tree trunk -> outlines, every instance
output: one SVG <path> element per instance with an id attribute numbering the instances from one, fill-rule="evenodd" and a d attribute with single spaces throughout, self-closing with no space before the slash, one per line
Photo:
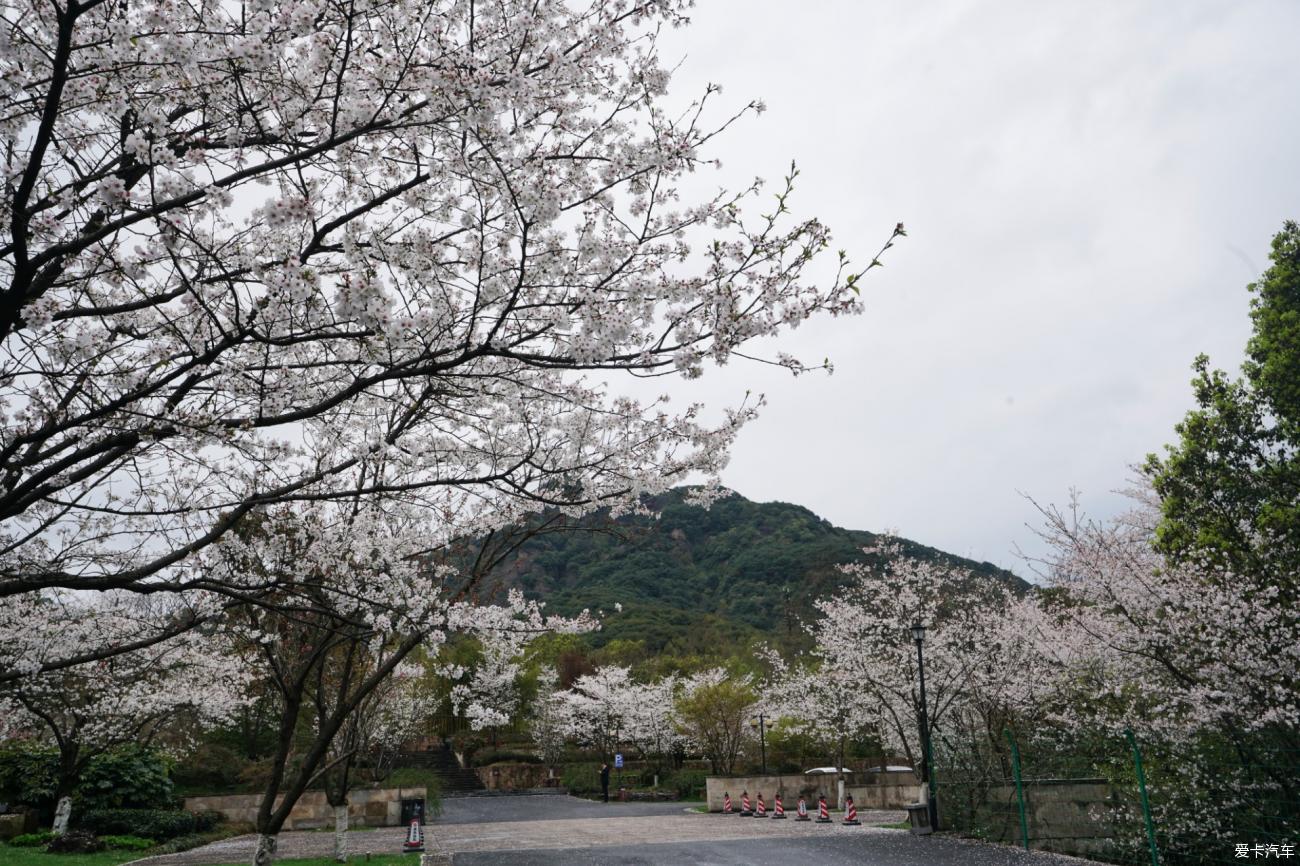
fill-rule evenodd
<path id="1" fill-rule="evenodd" d="M 252 862 L 252 866 L 270 866 L 274 863 L 278 845 L 278 835 L 261 833 L 258 836 L 257 845 Z"/>
<path id="2" fill-rule="evenodd" d="M 72 808 L 71 797 L 65 794 L 58 799 L 52 827 L 52 831 L 57 835 L 61 835 L 67 831 L 70 820 Z"/>
<path id="3" fill-rule="evenodd" d="M 336 862 L 346 863 L 348 854 L 348 839 L 347 835 L 349 823 L 348 806 L 344 804 L 334 806 L 334 858 Z"/>

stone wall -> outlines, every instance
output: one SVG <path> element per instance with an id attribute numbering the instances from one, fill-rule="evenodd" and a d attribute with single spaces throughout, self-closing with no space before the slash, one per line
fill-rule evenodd
<path id="1" fill-rule="evenodd" d="M 1031 848 L 1081 856 L 1104 856 L 1114 849 L 1113 826 L 1109 817 L 1117 794 L 1106 780 L 1035 780 L 1024 784 L 1027 829 Z M 973 818 L 982 825 L 982 830 L 992 839 L 1019 845 L 1022 839 L 1015 785 L 1009 784 L 991 787 L 982 806 Z M 941 785 L 939 792 L 940 819 L 943 824 L 943 793 Z"/>
<path id="2" fill-rule="evenodd" d="M 761 791 L 770 808 L 773 795 L 780 791 L 787 810 L 793 811 L 800 795 L 807 799 L 810 811 L 814 809 L 818 795 L 824 792 L 833 807 L 837 799 L 837 777 L 833 774 L 773 774 L 764 776 L 706 777 L 706 800 L 709 811 L 722 811 L 724 793 L 730 793 L 734 809 L 740 809 L 739 801 L 742 793 L 747 790 L 753 800 Z M 846 774 L 846 793 L 854 798 L 855 804 L 859 809 L 877 809 L 900 810 L 917 800 L 919 785 L 911 772 L 872 774 Z"/>
<path id="3" fill-rule="evenodd" d="M 487 790 L 524 790 L 547 787 L 555 787 L 559 785 L 559 774 L 540 764 L 532 763 L 498 763 L 483 767 L 476 768 L 476 773 Z"/>
<path id="4" fill-rule="evenodd" d="M 349 823 L 354 826 L 399 826 L 401 816 L 401 799 L 426 798 L 426 789 L 421 787 L 395 789 L 361 789 L 349 793 Z M 222 813 L 227 820 L 254 823 L 261 795 L 190 796 L 184 800 L 184 808 L 192 811 L 213 810 Z M 303 794 L 293 808 L 284 826 L 286 830 L 314 829 L 333 825 L 333 809 L 328 803 L 323 791 L 310 791 Z"/>

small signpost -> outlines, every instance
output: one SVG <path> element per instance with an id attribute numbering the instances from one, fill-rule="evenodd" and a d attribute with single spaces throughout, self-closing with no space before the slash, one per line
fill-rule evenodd
<path id="1" fill-rule="evenodd" d="M 624 761 L 622 753 L 615 753 L 615 768 L 621 770 L 624 766 Z"/>

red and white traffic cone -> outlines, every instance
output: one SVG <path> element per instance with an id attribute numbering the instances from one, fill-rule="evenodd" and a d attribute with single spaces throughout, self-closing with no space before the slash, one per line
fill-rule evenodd
<path id="1" fill-rule="evenodd" d="M 722 813 L 726 815 L 734 814 L 732 808 L 732 801 L 728 792 L 724 792 L 724 800 Z"/>
<path id="2" fill-rule="evenodd" d="M 422 828 L 418 819 L 412 819 L 408 831 L 408 836 L 402 847 L 403 853 L 418 853 L 424 851 L 424 840 Z"/>
<path id="3" fill-rule="evenodd" d="M 742 791 L 742 807 L 740 813 L 741 816 L 746 817 L 753 817 L 750 801 L 747 791 Z"/>
<path id="4" fill-rule="evenodd" d="M 808 814 L 805 798 L 801 796 L 798 801 L 796 821 L 802 821 L 806 822 L 811 820 Z"/>
<path id="5" fill-rule="evenodd" d="M 755 817 L 762 818 L 766 818 L 766 809 L 765 802 L 760 791 L 757 796 L 757 803 Z"/>
<path id="6" fill-rule="evenodd" d="M 820 794 L 818 804 L 818 816 L 815 823 L 831 824 L 831 821 L 825 795 Z"/>
<path id="7" fill-rule="evenodd" d="M 786 818 L 780 793 L 779 792 L 775 795 L 774 806 L 774 810 L 772 815 L 772 819 L 784 819 Z"/>
<path id="8" fill-rule="evenodd" d="M 842 823 L 846 825 L 861 825 L 857 815 L 856 807 L 851 796 L 846 796 L 846 815 Z"/>

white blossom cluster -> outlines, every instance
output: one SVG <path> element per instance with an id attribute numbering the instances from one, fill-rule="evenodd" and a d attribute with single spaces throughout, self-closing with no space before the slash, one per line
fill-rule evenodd
<path id="1" fill-rule="evenodd" d="M 612 373 L 701 375 L 707 362 L 726 364 L 749 339 L 774 336 L 814 316 L 859 313 L 857 276 L 844 258 L 815 280 L 809 266 L 830 240 L 822 223 L 790 217 L 787 184 L 757 222 L 741 211 L 762 186 L 685 202 L 678 181 L 705 164 L 709 140 L 759 103 L 716 115 L 714 86 L 681 115 L 664 107 L 669 76 L 654 47 L 657 28 L 685 23 L 684 0 L 501 3 L 291 0 L 100 3 L 49 4 L 20 0 L 5 17 L 0 122 L 4 206 L 0 208 L 0 411 L 0 597 L 53 588 L 180 589 L 192 582 L 195 556 L 258 511 L 278 504 L 385 496 L 428 511 L 431 547 L 514 524 L 550 506 L 576 515 L 603 505 L 626 506 L 693 473 L 716 478 L 733 438 L 758 407 L 749 402 L 706 422 L 702 407 L 626 399 L 604 380 Z"/>

